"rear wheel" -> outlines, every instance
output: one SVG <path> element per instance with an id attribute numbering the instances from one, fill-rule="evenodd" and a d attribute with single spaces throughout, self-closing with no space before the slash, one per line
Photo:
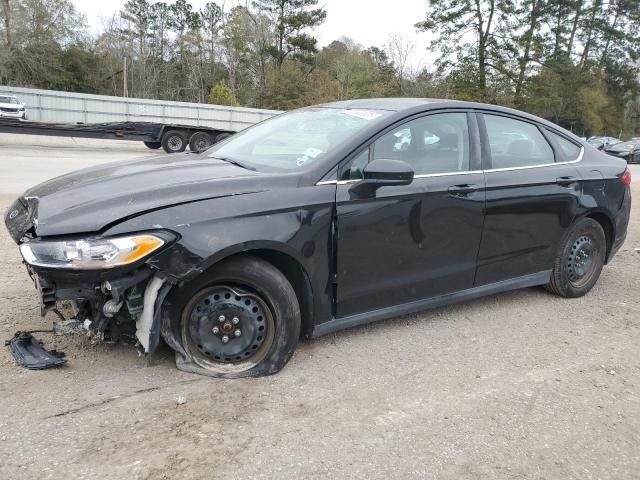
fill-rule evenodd
<path id="1" fill-rule="evenodd" d="M 215 143 L 217 143 L 228 138 L 232 136 L 232 133 L 226 132 L 225 132 L 217 135 L 215 139 Z"/>
<path id="2" fill-rule="evenodd" d="M 198 153 L 203 151 L 209 148 L 213 144 L 213 140 L 211 136 L 207 133 L 202 131 L 198 131 L 193 134 L 189 140 L 189 146 L 191 151 Z"/>
<path id="3" fill-rule="evenodd" d="M 177 153 L 185 151 L 187 144 L 187 139 L 185 135 L 181 131 L 175 130 L 169 130 L 163 134 L 161 144 L 166 153 Z"/>
<path id="4" fill-rule="evenodd" d="M 175 301 L 174 314 L 180 315 L 180 333 L 182 346 L 190 361 L 198 367 L 190 370 L 218 377 L 232 378 L 267 375 L 278 372 L 291 358 L 300 334 L 300 313 L 298 301 L 292 286 L 280 271 L 272 265 L 256 257 L 247 255 L 224 261 L 212 269 L 212 273 L 185 286 L 178 293 L 179 298 Z"/>
<path id="5" fill-rule="evenodd" d="M 590 291 L 597 281 L 603 268 L 606 251 L 606 237 L 601 225 L 596 221 L 590 218 L 583 218 L 576 222 L 569 230 L 565 236 L 559 253 L 554 264 L 550 283 L 547 285 L 547 289 L 556 294 L 565 297 L 579 297 Z"/>
<path id="6" fill-rule="evenodd" d="M 144 145 L 150 149 L 158 149 L 162 146 L 161 142 L 159 142 L 143 141 Z"/>

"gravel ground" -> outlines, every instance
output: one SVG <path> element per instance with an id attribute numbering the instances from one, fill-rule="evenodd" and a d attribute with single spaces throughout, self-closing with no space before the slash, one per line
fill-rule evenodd
<path id="1" fill-rule="evenodd" d="M 305 478 L 538 479 L 637 479 L 640 471 L 640 327 L 640 243 L 639 208 L 636 201 L 627 242 L 588 296 L 573 300 L 559 299 L 538 288 L 513 292 L 359 328 L 302 343 L 287 368 L 273 377 L 238 380 L 216 380 L 176 371 L 171 353 L 166 347 L 151 360 L 140 358 L 130 345 L 91 345 L 87 338 L 55 338 L 39 333 L 46 347 L 65 350 L 69 358 L 67 367 L 45 371 L 30 371 L 16 367 L 7 348 L 0 349 L 0 479 L 99 479 Z M 93 163 L 150 153 L 133 143 L 96 141 L 88 142 L 0 135 L 1 209 L 26 186 L 84 163 L 87 157 Z M 15 331 L 45 327 L 38 313 L 36 293 L 4 228 L 0 230 L 0 338 L 9 338 Z M 634 167 L 634 195 L 640 199 L 640 168 Z"/>

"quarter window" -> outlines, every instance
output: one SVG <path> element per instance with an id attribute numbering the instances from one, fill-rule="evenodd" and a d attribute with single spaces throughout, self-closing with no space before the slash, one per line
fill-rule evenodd
<path id="1" fill-rule="evenodd" d="M 555 159 L 553 150 L 539 129 L 533 124 L 501 116 L 484 114 L 484 118 L 491 151 L 492 168 L 506 168 L 521 167 L 554 163 Z"/>
<path id="2" fill-rule="evenodd" d="M 401 160 L 411 165 L 414 170 L 415 174 L 430 174 L 460 172 L 469 170 L 469 137 L 466 113 L 442 113 L 429 115 L 412 120 L 400 126 L 379 138 L 373 145 L 373 159 L 392 159 Z"/>
<path id="3" fill-rule="evenodd" d="M 365 147 L 365 149 L 354 157 L 349 163 L 342 173 L 340 180 L 359 180 L 364 178 L 364 169 L 368 163 L 369 153 L 369 149 Z"/>
<path id="4" fill-rule="evenodd" d="M 576 160 L 579 156 L 581 151 L 581 147 L 565 138 L 547 129 L 546 132 L 551 141 L 555 146 L 559 161 L 571 161 Z"/>

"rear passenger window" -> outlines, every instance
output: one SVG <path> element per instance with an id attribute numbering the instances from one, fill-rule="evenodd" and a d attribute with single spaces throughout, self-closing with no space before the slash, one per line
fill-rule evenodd
<path id="1" fill-rule="evenodd" d="M 576 160 L 579 156 L 581 151 L 581 147 L 573 142 L 547 129 L 545 130 L 552 143 L 553 143 L 557 153 L 558 161 L 571 161 Z"/>
<path id="2" fill-rule="evenodd" d="M 401 160 L 407 163 L 413 168 L 416 175 L 423 174 L 453 173 L 469 170 L 469 137 L 466 113 L 440 113 L 417 118 L 407 122 L 379 138 L 373 145 L 373 159 L 392 159 Z"/>
<path id="3" fill-rule="evenodd" d="M 554 163 L 555 159 L 553 150 L 541 132 L 535 125 L 522 121 L 500 116 L 484 114 L 484 118 L 491 150 L 492 168 L 509 168 L 530 166 Z"/>

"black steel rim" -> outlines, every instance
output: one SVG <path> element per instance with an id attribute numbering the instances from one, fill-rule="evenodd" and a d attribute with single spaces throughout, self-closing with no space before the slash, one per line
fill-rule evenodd
<path id="1" fill-rule="evenodd" d="M 570 282 L 576 287 L 581 287 L 589 282 L 597 269 L 597 259 L 599 255 L 599 247 L 593 239 L 587 235 L 580 235 L 574 242 L 571 249 L 568 260 L 568 274 Z"/>
<path id="2" fill-rule="evenodd" d="M 197 139 L 196 144 L 196 148 L 198 152 L 206 150 L 211 144 L 211 142 L 206 138 L 202 137 Z"/>
<path id="3" fill-rule="evenodd" d="M 173 151 L 177 151 L 181 149 L 183 145 L 183 140 L 179 136 L 175 135 L 169 137 L 168 141 L 169 149 Z"/>
<path id="4" fill-rule="evenodd" d="M 245 289 L 227 285 L 218 285 L 204 289 L 195 295 L 184 310 L 182 325 L 183 339 L 195 362 L 204 367 L 212 370 L 229 369 L 235 370 L 239 366 L 242 370 L 250 368 L 262 361 L 272 346 L 275 330 L 274 318 L 270 308 L 260 296 Z"/>

